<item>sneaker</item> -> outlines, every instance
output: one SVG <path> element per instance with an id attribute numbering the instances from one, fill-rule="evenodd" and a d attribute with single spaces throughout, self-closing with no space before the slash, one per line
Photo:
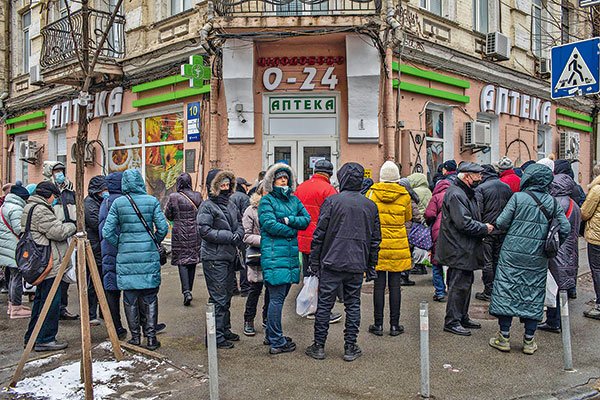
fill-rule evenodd
<path id="1" fill-rule="evenodd" d="M 243 331 L 244 335 L 249 336 L 255 336 L 256 332 L 252 321 L 247 321 L 244 323 L 244 327 Z"/>
<path id="2" fill-rule="evenodd" d="M 164 333 L 164 332 L 166 328 L 167 327 L 165 323 L 158 323 L 155 328 L 156 332 L 156 334 Z"/>
<path id="3" fill-rule="evenodd" d="M 342 318 L 342 314 L 340 313 L 335 312 L 331 312 L 329 320 L 329 323 L 332 324 L 339 322 Z"/>
<path id="4" fill-rule="evenodd" d="M 312 345 L 306 348 L 305 353 L 305 354 L 314 359 L 318 360 L 322 360 L 326 357 L 323 345 L 317 343 L 313 343 Z"/>
<path id="5" fill-rule="evenodd" d="M 286 340 L 286 344 L 281 347 L 276 348 L 272 347 L 270 348 L 269 352 L 271 355 L 275 355 L 284 353 L 288 353 L 292 352 L 296 350 L 296 344 L 292 342 L 287 342 Z"/>
<path id="6" fill-rule="evenodd" d="M 311 313 L 307 315 L 306 314 L 306 319 L 310 320 L 314 320 L 315 318 L 315 313 Z"/>
<path id="7" fill-rule="evenodd" d="M 489 344 L 490 346 L 499 350 L 503 352 L 509 352 L 510 350 L 510 345 L 509 338 L 507 338 L 500 332 L 498 332 L 496 337 L 494 337 L 489 340 Z"/>
<path id="8" fill-rule="evenodd" d="M 37 352 L 52 351 L 56 351 L 65 349 L 68 347 L 68 343 L 64 342 L 52 341 L 53 342 L 43 343 L 36 343 L 33 349 Z"/>
<path id="9" fill-rule="evenodd" d="M 538 346 L 533 337 L 531 340 L 526 340 L 524 337 L 523 344 L 523 349 L 522 351 L 524 354 L 531 355 L 538 349 Z"/>
<path id="10" fill-rule="evenodd" d="M 287 343 L 288 341 L 289 343 L 293 342 L 292 338 L 287 336 L 283 336 Z M 270 345 L 270 341 L 265 337 L 263 341 L 263 345 Z"/>
<path id="11" fill-rule="evenodd" d="M 101 323 L 99 319 L 95 318 L 94 319 L 90 319 L 89 324 L 90 322 L 90 326 L 97 326 L 101 325 Z"/>
<path id="12" fill-rule="evenodd" d="M 224 336 L 227 341 L 231 341 L 233 342 L 238 341 L 240 340 L 240 336 L 230 331 L 228 332 L 226 332 Z"/>
<path id="13" fill-rule="evenodd" d="M 437 302 L 444 303 L 446 302 L 446 296 L 444 295 L 434 295 L 433 298 L 433 300 Z"/>
<path id="14" fill-rule="evenodd" d="M 60 315 L 60 320 L 75 320 L 79 319 L 79 315 L 75 314 L 73 314 L 67 310 L 65 309 Z"/>
<path id="15" fill-rule="evenodd" d="M 555 333 L 561 333 L 561 328 L 559 327 L 554 327 L 550 325 L 546 322 L 543 323 L 538 325 L 537 328 L 538 329 L 544 331 Z"/>
<path id="16" fill-rule="evenodd" d="M 349 362 L 353 361 L 358 358 L 362 355 L 362 352 L 359 346 L 355 344 L 345 344 L 344 347 L 344 354 L 343 358 L 344 360 Z"/>
<path id="17" fill-rule="evenodd" d="M 600 305 L 596 303 L 595 307 L 588 311 L 584 311 L 583 315 L 588 318 L 600 320 Z"/>
<path id="18" fill-rule="evenodd" d="M 475 294 L 475 298 L 479 300 L 488 302 L 491 300 L 491 296 L 487 294 L 484 292 L 478 292 Z"/>
<path id="19" fill-rule="evenodd" d="M 18 306 L 13 305 L 11 308 L 10 315 L 10 319 L 19 319 L 30 318 L 31 314 L 31 310 L 27 307 L 23 306 Z"/>
<path id="20" fill-rule="evenodd" d="M 227 340 L 225 340 L 217 344 L 217 348 L 220 349 L 230 349 L 234 348 L 234 344 L 231 342 Z"/>

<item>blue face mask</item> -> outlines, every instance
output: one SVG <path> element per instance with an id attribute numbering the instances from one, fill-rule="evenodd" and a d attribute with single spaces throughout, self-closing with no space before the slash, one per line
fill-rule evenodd
<path id="1" fill-rule="evenodd" d="M 109 192 L 105 191 L 103 192 L 102 193 L 102 198 L 105 199 L 109 198 L 110 194 Z"/>
<path id="2" fill-rule="evenodd" d="M 63 172 L 58 172 L 60 173 L 55 174 L 55 179 L 56 183 L 61 184 L 63 184 L 65 181 L 65 176 Z"/>
<path id="3" fill-rule="evenodd" d="M 58 199 L 55 198 L 52 203 L 52 206 L 56 206 L 58 203 Z"/>

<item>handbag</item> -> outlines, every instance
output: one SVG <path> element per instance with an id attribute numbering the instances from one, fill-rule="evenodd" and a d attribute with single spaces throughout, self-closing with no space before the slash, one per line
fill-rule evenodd
<path id="1" fill-rule="evenodd" d="M 249 266 L 256 267 L 261 265 L 260 259 L 261 257 L 261 253 L 260 248 L 256 247 L 248 247 L 246 250 L 246 265 Z"/>
<path id="2" fill-rule="evenodd" d="M 40 245 L 35 242 L 31 233 L 31 222 L 33 211 L 37 205 L 33 205 L 29 211 L 24 232 L 17 245 L 15 253 L 16 264 L 23 277 L 26 282 L 35 286 L 42 282 L 52 270 L 53 263 L 51 245 Z"/>
<path id="3" fill-rule="evenodd" d="M 559 234 L 560 228 L 560 224 L 557 218 L 555 218 L 553 214 L 550 214 L 537 197 L 533 193 L 529 191 L 525 191 L 536 203 L 538 207 L 544 215 L 548 221 L 549 226 L 544 245 L 544 252 L 547 258 L 554 258 L 558 253 L 560 246 L 560 238 Z M 554 213 L 559 205 L 558 204 L 555 198 L 553 198 L 554 206 Z"/>
<path id="4" fill-rule="evenodd" d="M 421 249 L 425 250 L 429 250 L 433 247 L 433 243 L 430 229 L 424 225 L 420 223 L 413 223 L 408 236 L 408 240 L 409 244 Z"/>
<path id="5" fill-rule="evenodd" d="M 166 249 L 163 245 L 159 243 L 154 233 L 150 228 L 145 220 L 136 204 L 130 195 L 126 194 L 125 196 L 127 197 L 138 217 L 140 221 L 152 239 L 159 253 L 160 259 L 160 266 L 165 265 L 167 261 L 167 253 Z"/>

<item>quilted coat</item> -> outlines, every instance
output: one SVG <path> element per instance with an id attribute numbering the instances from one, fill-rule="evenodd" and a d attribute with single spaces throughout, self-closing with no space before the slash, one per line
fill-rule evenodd
<path id="1" fill-rule="evenodd" d="M 120 290 L 149 289 L 158 287 L 161 282 L 159 252 L 154 242 L 142 224 L 126 196 L 121 196 L 115 200 L 111 206 L 102 231 L 104 239 L 118 248 L 116 262 L 117 285 Z M 168 232 L 168 224 L 162 211 L 158 200 L 154 197 L 147 194 L 143 179 L 139 171 L 134 169 L 124 171 L 122 181 L 122 191 L 124 195 L 129 194 L 139 209 L 150 229 L 155 229 L 155 235 L 160 244 Z"/>
<path id="2" fill-rule="evenodd" d="M 5 200 L 0 209 L 3 218 L 0 218 L 0 266 L 17 267 L 15 260 L 15 252 L 18 241 L 17 235 L 21 234 L 21 216 L 26 203 L 22 198 L 12 193 L 6 195 Z M 5 220 L 11 228 L 6 227 Z"/>
<path id="3" fill-rule="evenodd" d="M 99 234 L 99 211 L 102 201 L 101 192 L 106 189 L 105 176 L 94 176 L 90 181 L 88 188 L 88 196 L 84 199 L 85 215 L 84 214 L 86 230 L 94 255 L 98 270 L 101 269 L 102 256 L 101 255 L 101 246 Z"/>
<path id="4" fill-rule="evenodd" d="M 200 247 L 201 241 L 196 222 L 197 213 L 202 201 L 200 193 L 192 190 L 192 181 L 191 176 L 187 173 L 183 173 L 177 178 L 176 185 L 177 192 L 170 194 L 165 207 L 165 215 L 168 220 L 173 221 L 173 225 L 171 241 L 172 249 L 172 257 L 171 264 L 176 265 L 188 265 L 197 264 L 200 260 Z"/>
<path id="5" fill-rule="evenodd" d="M 382 239 L 376 269 L 378 271 L 401 272 L 411 269 L 411 254 L 408 241 L 406 223 L 411 221 L 413 217 L 412 213 L 411 198 L 406 188 L 396 183 L 388 182 L 379 182 L 374 184 L 367 193 L 366 197 L 372 200 L 378 207 Z"/>
<path id="6" fill-rule="evenodd" d="M 244 230 L 244 235 L 243 242 L 247 245 L 253 247 L 260 248 L 261 237 L 260 234 L 260 228 L 258 216 L 258 205 L 260 201 L 261 197 L 258 193 L 254 193 L 250 198 L 250 205 L 245 211 L 242 219 Z"/>
<path id="7" fill-rule="evenodd" d="M 438 182 L 434 189 L 432 197 L 425 211 L 424 216 L 427 223 L 431 228 L 432 239 L 434 244 L 432 251 L 432 259 L 434 259 L 436 245 L 438 238 L 441 225 L 442 215 L 442 206 L 445 193 L 448 188 L 452 183 L 448 180 L 445 179 Z"/>
<path id="8" fill-rule="evenodd" d="M 557 256 L 549 261 L 549 268 L 558 285 L 560 290 L 568 290 L 576 287 L 577 279 L 579 256 L 578 242 L 579 228 L 581 221 L 581 211 L 575 200 L 570 197 L 577 186 L 573 179 L 569 176 L 565 174 L 559 174 L 555 176 L 550 188 L 550 194 L 554 196 L 566 214 L 571 210 L 567 217 L 571 226 L 571 230 L 567 239 L 559 249 Z"/>
<path id="9" fill-rule="evenodd" d="M 530 191 L 541 201 L 544 206 L 560 222 L 560 239 L 562 244 L 569 235 L 571 228 L 562 207 L 555 207 L 554 198 L 547 192 L 553 180 L 552 171 L 544 165 L 534 164 L 526 168 L 521 181 L 521 192 L 513 194 L 503 212 L 497 217 L 496 225 L 499 229 L 507 232 L 500 254 L 493 289 L 489 312 L 493 315 L 513 316 L 541 321 L 543 316 L 548 262 L 544 252 L 544 245 L 549 226 L 549 222 L 530 195 L 523 191 Z"/>
<path id="10" fill-rule="evenodd" d="M 586 222 L 584 236 L 587 242 L 594 245 L 600 245 L 600 176 L 594 179 L 588 187 L 589 191 L 586 199 L 581 208 L 582 219 Z"/>
<path id="11" fill-rule="evenodd" d="M 408 180 L 412 188 L 419 197 L 418 207 L 420 214 L 424 214 L 425 211 L 432 197 L 432 193 L 429 188 L 427 178 L 424 174 L 420 173 L 413 173 L 407 177 Z"/>
<path id="12" fill-rule="evenodd" d="M 122 196 L 121 185 L 123 172 L 115 172 L 108 175 L 105 180 L 110 194 L 109 198 L 103 200 L 99 212 L 99 236 L 101 244 L 102 264 L 102 279 L 105 290 L 119 290 L 117 286 L 116 269 L 117 246 L 114 246 L 103 237 L 102 231 L 111 206 L 116 199 Z M 120 228 L 116 226 L 116 234 L 120 235 Z"/>
<path id="13" fill-rule="evenodd" d="M 261 234 L 261 265 L 263 269 L 264 281 L 272 285 L 298 283 L 300 278 L 298 239 L 298 231 L 306 229 L 310 222 L 310 215 L 297 197 L 291 193 L 295 190 L 295 175 L 288 165 L 281 163 L 277 163 L 269 168 L 264 178 L 265 194 L 259 204 L 258 211 Z M 280 187 L 274 187 L 274 176 L 279 169 L 285 171 L 289 178 L 289 186 L 286 191 Z M 282 220 L 288 218 L 288 225 Z"/>
<path id="14" fill-rule="evenodd" d="M 311 250 L 311 245 L 313 234 L 316 228 L 321 207 L 326 198 L 337 193 L 335 189 L 330 183 L 328 178 L 319 174 L 314 174 L 310 179 L 300 184 L 294 193 L 302 203 L 310 215 L 311 221 L 307 229 L 298 232 L 298 243 L 299 249 L 302 253 L 309 254 Z"/>

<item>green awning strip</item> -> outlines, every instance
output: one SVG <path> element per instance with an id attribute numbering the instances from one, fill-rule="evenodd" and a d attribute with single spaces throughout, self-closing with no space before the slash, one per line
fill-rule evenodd
<path id="1" fill-rule="evenodd" d="M 586 132 L 593 132 L 593 128 L 589 126 L 579 124 L 559 119 L 557 119 L 556 124 L 557 126 L 561 126 Z"/>
<path id="2" fill-rule="evenodd" d="M 191 88 L 169 93 L 159 95 L 141 99 L 132 101 L 132 107 L 138 108 L 170 101 L 202 94 L 210 93 L 210 85 L 205 85 L 201 88 Z"/>
<path id="3" fill-rule="evenodd" d="M 400 64 L 394 60 L 393 65 L 393 71 L 398 71 L 403 74 L 414 76 L 441 83 L 466 89 L 471 87 L 470 82 L 465 80 L 459 79 L 446 75 L 430 71 L 424 70 L 404 64 Z"/>
<path id="4" fill-rule="evenodd" d="M 468 96 L 458 94 L 437 89 L 427 87 L 406 82 L 401 82 L 399 83 L 397 79 L 394 79 L 393 84 L 394 88 L 398 88 L 398 83 L 400 86 L 400 90 L 410 92 L 426 95 L 467 104 L 470 102 L 470 97 Z"/>
<path id="5" fill-rule="evenodd" d="M 561 108 L 557 108 L 556 112 L 558 115 L 562 115 L 588 122 L 593 122 L 593 118 L 591 116 L 575 112 L 565 109 Z"/>
<path id="6" fill-rule="evenodd" d="M 15 134 L 32 131 L 46 128 L 46 123 L 44 122 L 38 122 L 40 123 L 31 124 L 22 126 L 17 128 L 9 129 L 6 132 L 7 135 Z"/>
<path id="7" fill-rule="evenodd" d="M 44 111 L 38 111 L 31 113 L 12 118 L 6 120 L 5 123 L 7 125 L 13 124 L 21 122 L 38 118 L 45 117 L 46 115 Z"/>

